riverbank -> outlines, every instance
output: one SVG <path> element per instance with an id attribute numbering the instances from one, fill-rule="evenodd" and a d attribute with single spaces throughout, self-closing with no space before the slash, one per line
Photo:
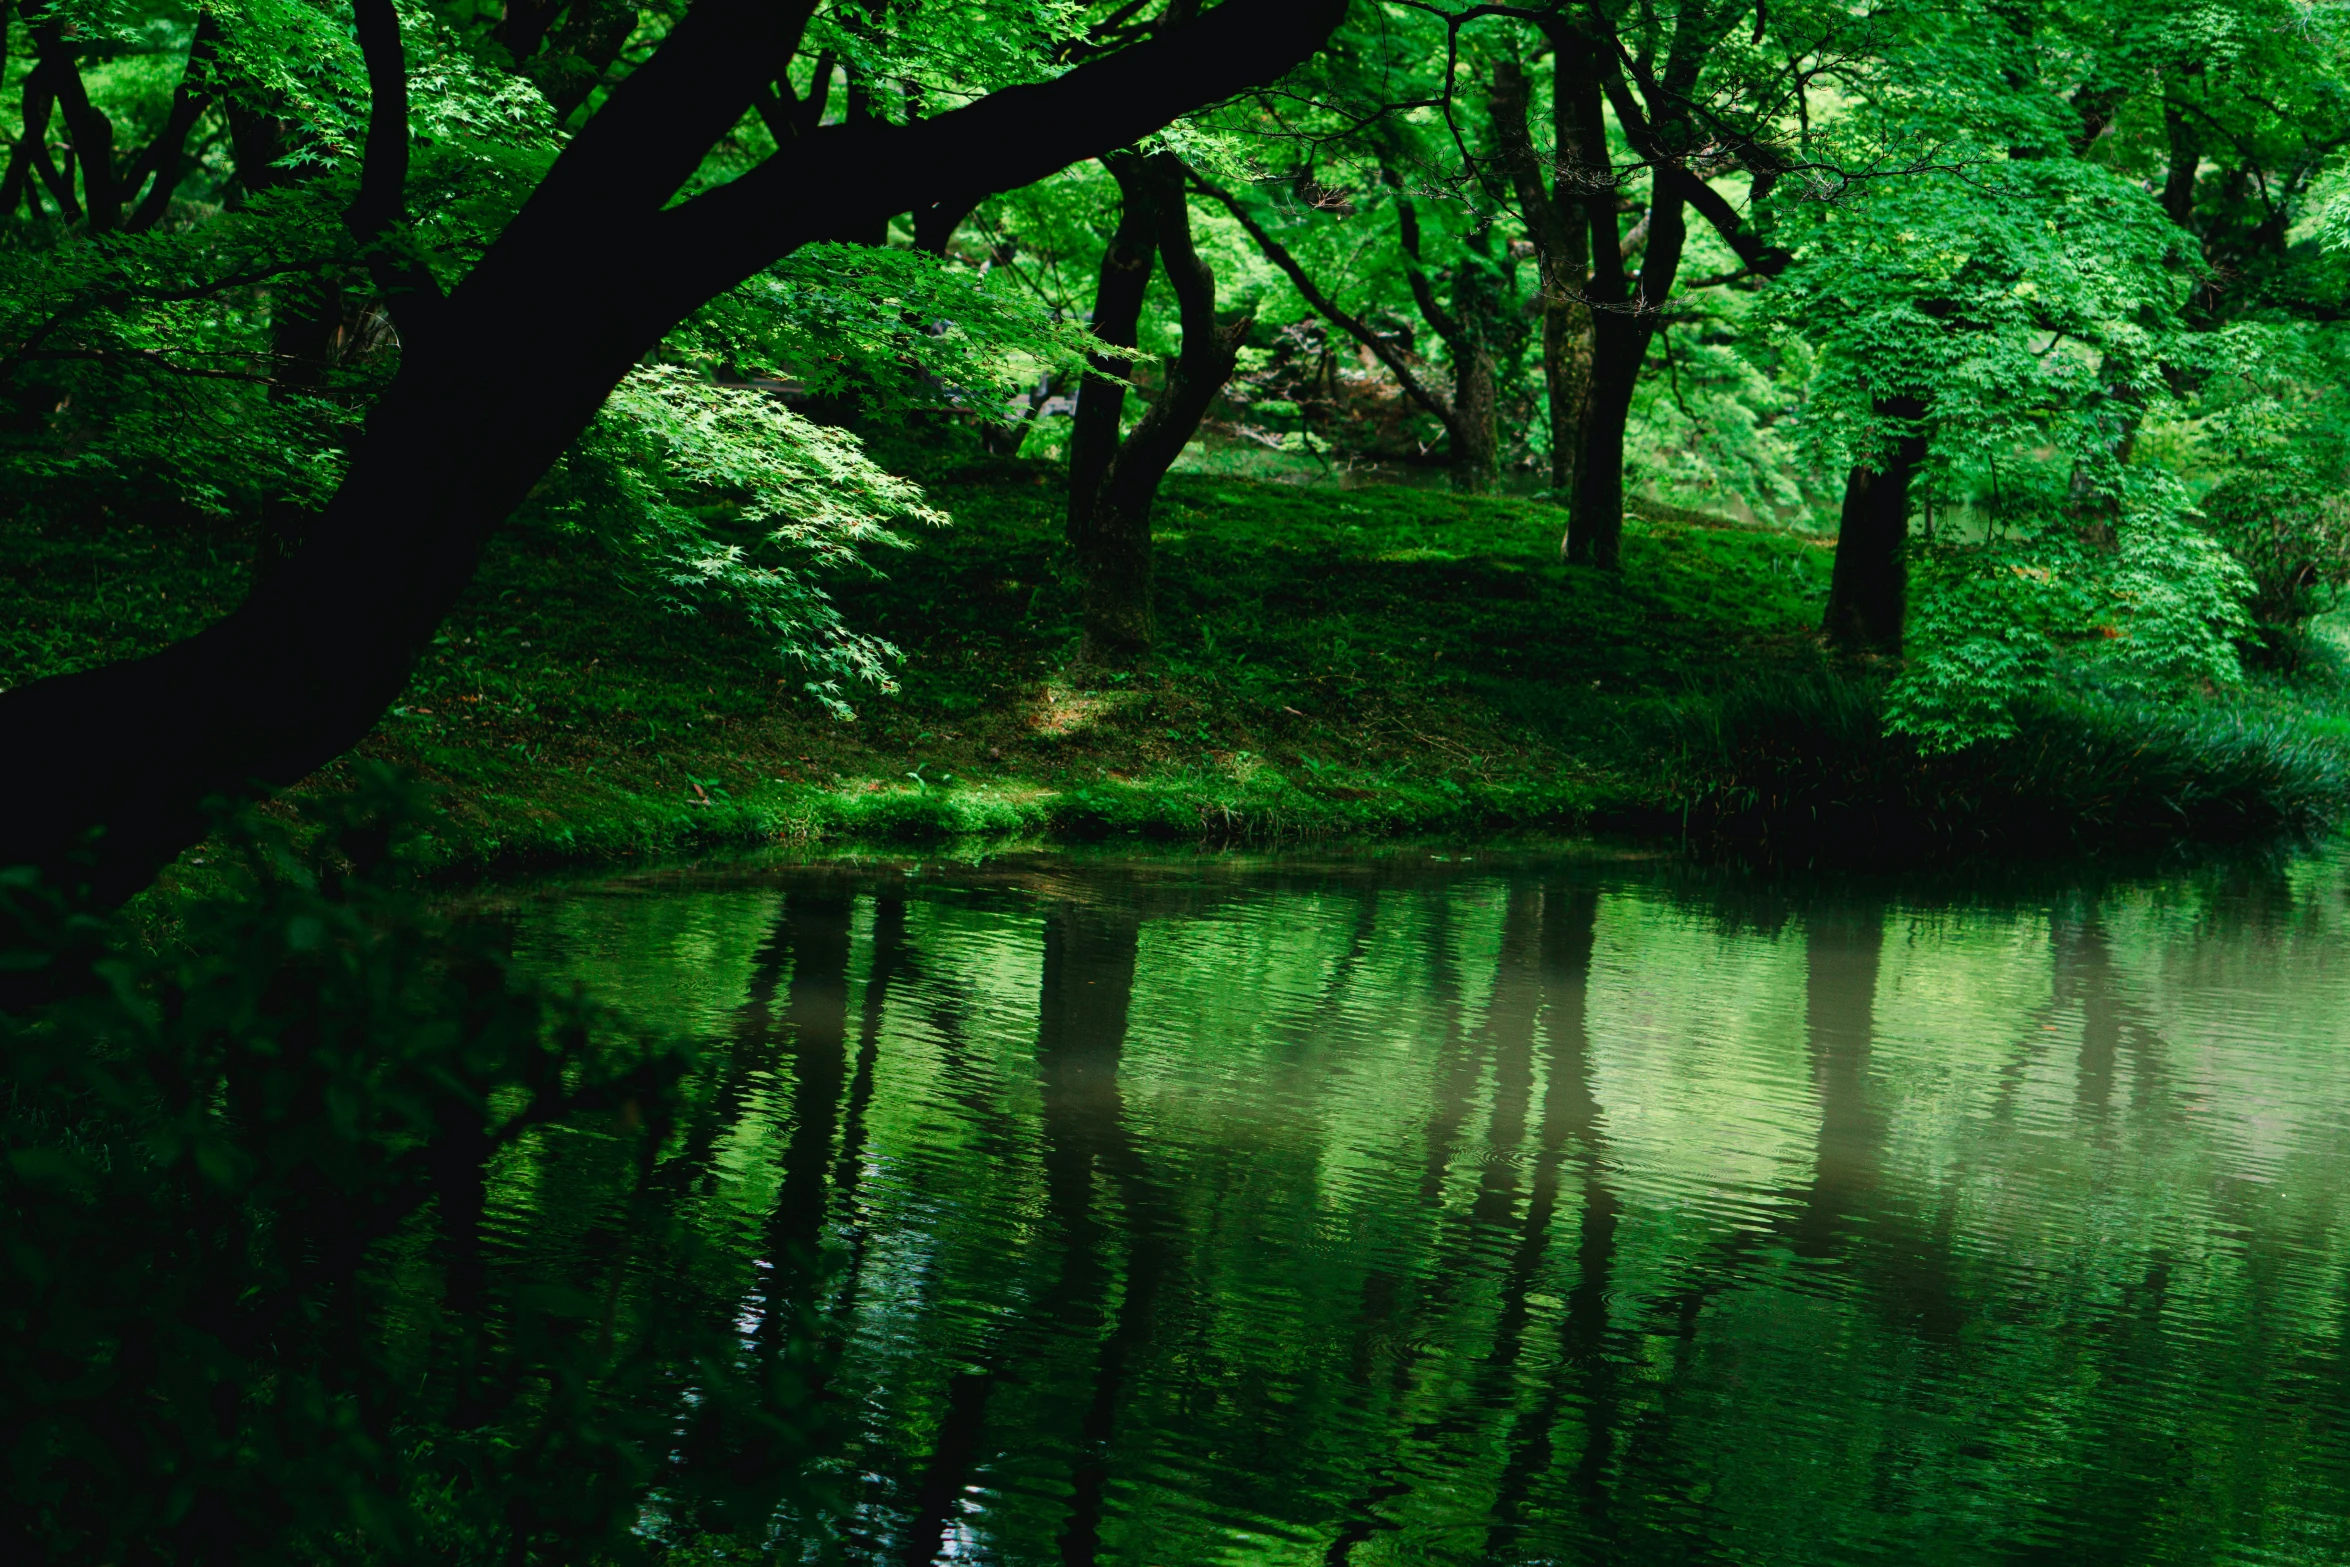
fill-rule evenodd
<path id="1" fill-rule="evenodd" d="M 1858 686 L 1824 674 L 1813 637 L 1832 559 L 1824 539 L 1676 520 L 1630 519 L 1619 576 L 1558 565 L 1555 509 L 1536 501 L 1385 489 L 1342 492 L 1178 475 L 1158 516 L 1161 655 L 1134 676 L 1072 671 L 1073 605 L 1053 576 L 1061 496 L 1052 470 L 1001 463 L 935 479 L 931 495 L 956 521 L 838 593 L 850 623 L 904 649 L 901 692 L 857 694 L 853 723 L 827 718 L 751 628 L 722 613 L 677 615 L 587 538 L 522 527 L 500 539 L 404 697 L 356 754 L 409 768 L 438 789 L 443 820 L 430 852 L 449 873 L 677 854 L 717 845 L 872 840 L 1147 838 L 1260 844 L 1526 829 L 1691 833 L 1738 851 L 1853 836 L 1835 818 L 1868 821 L 1868 791 L 1902 793 L 1904 819 L 1960 809 L 1976 829 L 1909 832 L 1917 853 L 1999 846 L 2001 770 L 1920 763 L 1855 736 L 1869 726 Z M 242 587 L 235 542 L 184 529 L 54 541 L 19 538 L 11 553 L 16 628 L 0 646 L 0 679 L 14 680 L 158 645 L 226 609 Z M 2233 796 L 2188 759 L 2185 785 L 2141 786 L 2150 734 L 2106 713 L 2092 760 L 2069 771 L 2041 764 L 2080 748 L 2039 740 L 2032 836 L 2245 835 L 2283 817 L 2310 826 L 2309 790 L 2272 766 Z M 2240 735 L 2267 724 L 2246 756 L 2311 741 L 2309 703 L 2273 693 L 2210 719 Z M 1777 717 L 1752 694 L 1823 688 L 1831 723 Z M 1786 745 L 1836 739 L 1807 774 Z M 304 786 L 328 791 L 347 781 L 348 759 Z M 2086 780 L 2087 814 L 2064 803 Z"/>

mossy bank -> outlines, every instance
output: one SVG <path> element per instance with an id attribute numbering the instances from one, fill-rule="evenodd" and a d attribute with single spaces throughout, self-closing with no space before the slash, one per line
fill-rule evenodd
<path id="1" fill-rule="evenodd" d="M 901 691 L 855 693 L 856 720 L 828 718 L 752 629 L 718 614 L 679 615 L 584 535 L 520 528 L 501 538 L 409 688 L 357 753 L 409 767 L 439 788 L 444 816 L 434 855 L 449 870 L 677 853 L 717 844 L 998 837 L 1282 842 L 1535 828 L 1693 833 L 1744 850 L 1781 843 L 1834 852 L 1838 816 L 1869 822 L 1871 792 L 1938 778 L 1888 850 L 1938 852 L 2157 832 L 2235 836 L 2316 825 L 2339 799 L 2336 722 L 2320 695 L 2278 686 L 2201 715 L 2202 737 L 2099 708 L 2096 722 L 2118 733 L 2086 811 L 2065 808 L 2058 778 L 2013 833 L 1998 830 L 2007 782 L 1890 748 L 1868 713 L 1868 681 L 1826 673 L 1813 635 L 1832 560 L 1825 539 L 1676 520 L 1630 518 L 1621 573 L 1569 569 L 1557 561 L 1558 510 L 1540 501 L 1381 488 L 1347 491 L 1178 476 L 1158 512 L 1159 654 L 1143 671 L 1073 669 L 1073 609 L 1054 572 L 1061 497 L 1056 470 L 1007 464 L 954 471 L 930 487 L 956 521 L 838 591 L 849 620 L 904 650 Z M 7 683 L 160 645 L 225 610 L 243 589 L 245 553 L 234 536 L 132 529 L 55 539 L 21 524 L 8 535 L 10 614 L 0 673 Z M 2218 728 L 2267 769 L 2263 787 L 2228 794 L 2191 754 Z M 1802 769 L 1760 738 L 1785 730 L 1817 753 Z M 2133 745 L 2164 760 L 2143 779 L 2126 762 Z M 346 759 L 305 786 L 334 788 Z M 2117 811 L 2133 790 L 2167 795 Z"/>

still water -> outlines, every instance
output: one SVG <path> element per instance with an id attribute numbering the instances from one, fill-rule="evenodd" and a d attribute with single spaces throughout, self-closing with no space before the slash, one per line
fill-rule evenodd
<path id="1" fill-rule="evenodd" d="M 903 864 L 648 875 L 545 893 L 510 911 L 518 953 L 539 973 L 584 981 L 635 1022 L 704 1042 L 695 1102 L 662 1173 L 687 1199 L 748 1330 L 787 1311 L 823 1327 L 842 1430 L 829 1464 L 849 1505 L 832 1542 L 850 1561 L 1038 1563 L 2336 1563 L 2350 1556 L 2350 861 L 2319 858 L 2146 881 L 2005 895 L 1742 881 L 1595 851 L 1347 859 Z M 543 1172 L 506 1214 L 538 1246 L 565 1231 L 559 1172 Z"/>

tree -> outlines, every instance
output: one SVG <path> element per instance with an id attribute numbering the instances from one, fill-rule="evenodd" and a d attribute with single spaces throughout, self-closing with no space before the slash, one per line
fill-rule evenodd
<path id="1" fill-rule="evenodd" d="M 1428 387 L 1363 311 L 1342 310 L 1286 246 L 1266 249 L 1311 306 L 1377 354 L 1411 398 L 1444 425 L 1463 487 L 1479 488 L 1492 467 L 1491 333 L 1457 295 L 1447 310 L 1427 285 L 1418 218 L 1395 167 L 1407 154 L 1430 172 L 1425 182 L 1470 212 L 1462 227 L 1470 238 L 1490 235 L 1495 208 L 1512 205 L 1539 264 L 1553 494 L 1571 509 L 1563 551 L 1569 559 L 1613 569 L 1620 551 L 1626 429 L 1639 377 L 1678 281 L 1692 207 L 1742 264 L 1709 284 L 1778 273 L 1789 258 L 1708 182 L 1733 168 L 1754 174 L 1756 198 L 1766 195 L 1788 161 L 1770 145 L 1788 98 L 1787 70 L 1724 44 L 1751 6 L 1692 0 L 1673 9 L 1596 6 L 1405 8 L 1432 59 L 1425 78 L 1395 72 L 1385 54 L 1369 54 L 1333 79 L 1320 121 L 1289 134 L 1318 157 L 1335 148 L 1377 164 L 1396 197 L 1399 238 L 1414 302 L 1447 346 L 1455 383 L 1448 398 Z M 1537 84 L 1526 68 L 1518 32 L 1530 27 L 1550 65 L 1551 146 L 1537 146 L 1532 127 Z M 1434 110 L 1446 133 L 1416 141 L 1394 127 Z M 1488 45 L 1468 37 L 1472 23 L 1514 30 Z M 1490 130 L 1463 122 L 1462 102 L 1481 102 Z M 1785 26 L 1812 49 L 1808 13 Z M 1242 215 L 1262 247 L 1274 243 L 1264 224 Z M 1646 200 L 1625 196 L 1645 176 Z"/>
<path id="2" fill-rule="evenodd" d="M 1603 189 L 1586 196 L 1582 206 L 1591 229 L 1589 302 L 1593 323 L 1590 378 L 1579 426 L 1581 449 L 1563 555 L 1567 560 L 1614 570 L 1619 563 L 1624 499 L 1624 444 L 1635 384 L 1674 287 L 1688 241 L 1687 210 L 1693 207 L 1732 246 L 1747 270 L 1768 277 L 1785 268 L 1789 253 L 1762 240 L 1691 165 L 1717 148 L 1745 164 L 1765 191 L 1781 162 L 1759 135 L 1729 127 L 1699 104 L 1701 77 L 1747 8 L 1740 0 L 1684 0 L 1663 39 L 1663 69 L 1650 71 L 1663 21 L 1644 11 L 1640 51 L 1629 50 L 1602 8 L 1588 8 L 1589 29 L 1580 39 L 1557 32 L 1551 37 L 1574 134 L 1574 152 L 1561 152 L 1562 173 L 1583 168 L 1606 143 L 1599 108 L 1603 98 L 1634 156 L 1650 177 L 1647 209 L 1634 228 L 1643 232 L 1638 273 L 1626 270 L 1633 244 Z"/>
<path id="3" fill-rule="evenodd" d="M 1547 185 L 1530 129 L 1533 82 L 1517 58 L 1506 54 L 1496 61 L 1487 104 L 1497 143 L 1497 163 L 1516 203 L 1538 260 L 1551 491 L 1566 501 L 1575 494 L 1591 372 L 1593 316 L 1585 291 L 1590 271 L 1591 229 L 1579 189 L 1591 180 L 1591 161 L 1581 148 L 1574 71 L 1552 89 L 1554 175 Z M 1589 53 L 1555 23 L 1547 30 L 1552 60 L 1587 65 Z"/>
<path id="4" fill-rule="evenodd" d="M 1176 154 L 1123 150 L 1103 160 L 1118 182 L 1121 199 L 1119 227 L 1102 254 L 1093 326 L 1106 351 L 1095 354 L 1079 390 L 1070 442 L 1068 542 L 1083 596 L 1082 663 L 1126 665 L 1147 652 L 1153 643 L 1151 513 L 1157 490 L 1233 371 L 1251 317 L 1218 324 L 1214 277 L 1192 243 L 1185 164 Z M 1154 256 L 1178 301 L 1182 346 L 1136 428 L 1120 439 L 1124 401 Z"/>
<path id="5" fill-rule="evenodd" d="M 732 178 L 697 189 L 705 159 L 767 93 L 781 94 L 814 12 L 813 1 L 698 0 L 598 107 L 475 264 L 446 294 L 408 302 L 399 368 L 369 413 L 343 479 L 299 548 L 228 618 L 161 654 L 0 692 L 0 727 L 11 762 L 0 792 L 0 860 L 62 872 L 78 848 L 91 857 L 77 877 L 107 902 L 127 896 L 205 829 L 204 801 L 285 786 L 354 744 L 398 692 L 417 654 L 474 570 L 483 542 L 584 429 L 614 386 L 673 327 L 726 290 L 804 244 L 862 233 L 877 219 L 1014 187 L 1077 159 L 1128 145 L 1187 110 L 1276 77 L 1306 57 L 1338 22 L 1339 0 L 1235 0 L 1043 81 L 1010 86 L 935 117 L 901 124 L 852 121 L 805 131 Z M 363 194 L 397 193 L 408 141 L 404 122 L 380 113 L 370 120 Z M 376 103 L 401 101 L 404 64 L 378 33 L 366 56 Z"/>

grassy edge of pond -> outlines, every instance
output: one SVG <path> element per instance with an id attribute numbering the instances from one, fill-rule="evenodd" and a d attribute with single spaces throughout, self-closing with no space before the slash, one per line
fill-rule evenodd
<path id="1" fill-rule="evenodd" d="M 1600 828 L 1672 835 L 1740 854 L 1807 858 L 2075 851 L 2318 831 L 2350 804 L 2339 658 L 2321 636 L 2302 670 L 2180 712 L 2141 709 L 2090 693 L 2040 706 L 2017 741 L 1934 760 L 1882 735 L 1872 682 L 1824 666 L 1813 633 L 1833 556 L 1823 538 L 1708 524 L 1688 513 L 1630 520 L 1621 574 L 1566 568 L 1556 561 L 1557 509 L 1537 501 L 1389 488 L 1343 491 L 1178 475 L 1157 514 L 1160 657 L 1136 675 L 1073 671 L 1073 607 L 1054 570 L 1062 498 L 1055 469 L 1003 463 L 944 476 L 931 490 L 957 521 L 836 591 L 850 622 L 904 649 L 901 691 L 854 693 L 856 721 L 827 718 L 752 628 L 727 612 L 681 613 L 581 534 L 520 525 L 501 538 L 400 701 L 355 754 L 409 768 L 438 788 L 444 815 L 434 857 L 451 873 L 654 856 L 761 843 L 1144 839 L 1252 844 Z M 118 529 L 94 544 L 17 524 L 8 541 L 15 627 L 0 657 L 7 682 L 160 646 L 225 610 L 242 590 L 250 550 L 235 533 Z M 348 758 L 298 793 L 347 782 Z"/>

